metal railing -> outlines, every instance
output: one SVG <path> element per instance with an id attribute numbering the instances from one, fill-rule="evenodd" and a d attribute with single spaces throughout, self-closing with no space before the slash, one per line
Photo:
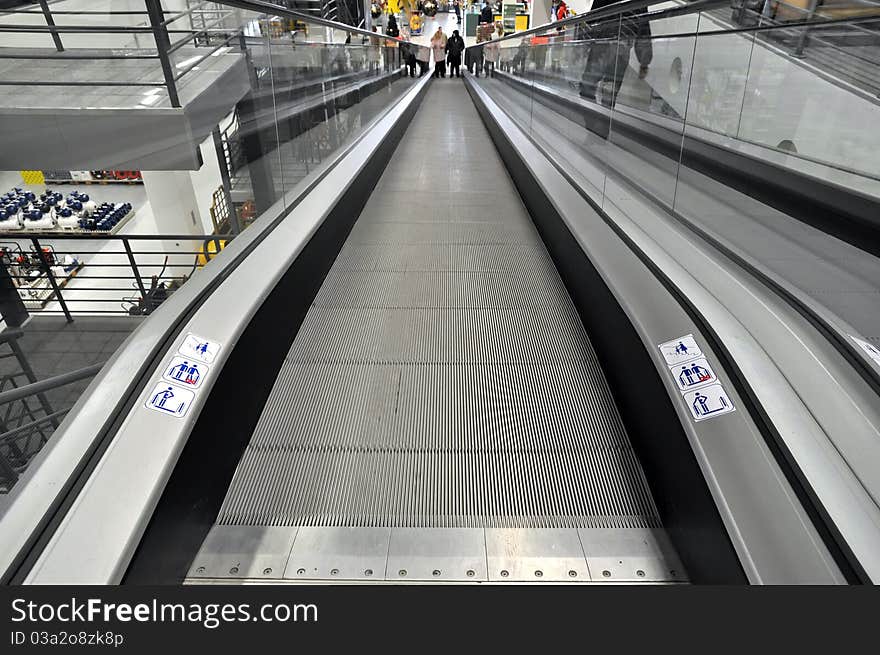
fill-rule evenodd
<path id="1" fill-rule="evenodd" d="M 205 235 L 131 235 L 55 234 L 45 237 L 30 235 L 24 238 L 18 233 L 1 233 L 0 238 L 0 267 L 4 276 L 14 281 L 19 300 L 23 306 L 21 314 L 35 313 L 62 315 L 71 323 L 75 314 L 144 316 L 150 314 L 233 239 L 231 234 Z"/>
<path id="2" fill-rule="evenodd" d="M 835 17 L 829 5 L 810 0 L 806 7 L 799 7 L 783 0 L 775 0 L 773 4 L 791 8 L 791 17 L 784 21 L 776 21 L 762 14 L 761 9 L 750 8 L 748 0 L 683 0 L 672 6 L 651 0 L 629 0 L 610 5 L 565 19 L 468 46 L 471 57 L 477 58 L 484 47 L 509 46 L 549 38 L 554 48 L 563 43 L 570 46 L 616 40 L 612 33 L 618 29 L 628 32 L 641 23 L 647 24 L 677 16 L 704 14 L 718 23 L 707 28 L 701 23 L 698 31 L 686 33 L 664 33 L 658 38 L 667 39 L 702 36 L 711 33 L 738 33 L 772 44 L 794 59 L 812 59 L 811 66 L 823 76 L 837 84 L 843 83 L 862 92 L 867 91 L 873 100 L 880 95 L 880 0 L 846 0 L 846 4 L 834 4 L 834 12 L 849 6 L 860 13 L 854 17 Z M 868 58 L 853 48 L 842 47 L 834 42 L 835 29 L 857 32 L 877 45 L 877 58 Z M 870 72 L 853 78 L 850 72 L 857 66 L 867 67 Z M 833 55 L 823 54 L 833 51 Z"/>
<path id="3" fill-rule="evenodd" d="M 20 328 L 7 328 L 0 333 L 0 362 L 14 361 L 12 367 L 4 364 L 0 379 L 0 494 L 8 493 L 25 469 L 45 445 L 73 403 L 60 409 L 55 408 L 46 393 L 92 377 L 98 373 L 103 363 L 94 364 L 42 380 L 38 379 L 18 341 L 24 334 Z"/>
<path id="4" fill-rule="evenodd" d="M 880 2 L 873 0 L 848 0 L 844 3 L 824 3 L 819 0 L 809 0 L 804 7 L 782 0 L 767 3 L 754 0 L 732 0 L 730 15 L 721 10 L 708 12 L 712 18 L 725 25 L 762 30 L 756 33 L 756 38 L 786 53 L 793 58 L 805 60 L 817 69 L 869 94 L 874 98 L 880 96 Z M 778 17 L 772 7 L 782 8 L 786 14 Z"/>
<path id="5" fill-rule="evenodd" d="M 234 48 L 244 53 L 248 44 L 237 11 L 257 12 L 261 17 L 280 16 L 338 30 L 344 29 L 348 34 L 399 42 L 403 40 L 376 34 L 354 26 L 350 26 L 316 15 L 293 10 L 281 5 L 253 0 L 244 1 L 226 0 L 219 2 L 202 1 L 175 12 L 162 9 L 161 0 L 143 0 L 144 10 L 66 10 L 44 1 L 39 3 L 39 9 L 14 9 L 0 12 L 0 17 L 23 15 L 44 15 L 46 25 L 22 25 L 0 22 L 0 34 L 49 34 L 57 52 L 50 54 L 39 48 L 12 48 L 5 52 L 0 49 L 0 59 L 43 59 L 58 58 L 94 61 L 107 60 L 155 60 L 161 73 L 161 80 L 80 79 L 0 80 L 0 86 L 103 87 L 132 87 L 165 88 L 171 107 L 181 108 L 180 88 L 183 79 L 223 48 Z M 65 35 L 100 35 L 147 35 L 152 37 L 155 46 L 145 49 L 137 42 L 134 47 L 94 49 L 68 48 L 65 44 Z M 61 24 L 61 20 L 83 16 L 128 17 L 144 16 L 144 24 L 71 25 Z M 175 66 L 171 59 L 189 46 L 196 52 Z M 341 2 L 337 7 L 348 6 Z"/>
<path id="6" fill-rule="evenodd" d="M 222 0 L 221 4 L 248 11 L 261 12 L 272 15 L 278 15 L 300 20 L 305 22 L 330 28 L 334 30 L 340 30 L 351 35 L 358 35 L 372 39 L 380 38 L 384 41 L 406 43 L 405 39 L 375 33 L 359 27 L 346 25 L 335 21 L 300 12 L 275 3 L 267 2 L 263 0 Z"/>
<path id="7" fill-rule="evenodd" d="M 69 10 L 59 9 L 42 0 L 39 11 L 31 9 L 17 9 L 4 11 L 0 16 L 43 14 L 46 26 L 30 25 L 0 24 L 0 33 L 23 34 L 49 33 L 57 51 L 65 58 L 84 60 L 156 60 L 162 72 L 162 82 L 147 81 L 90 79 L 86 80 L 0 80 L 2 86 L 36 85 L 41 86 L 130 87 L 165 87 L 171 107 L 180 108 L 179 88 L 181 80 L 221 48 L 240 43 L 241 29 L 230 30 L 222 27 L 233 14 L 233 10 L 217 2 L 202 1 L 182 11 L 173 12 L 162 9 L 161 0 L 144 0 L 144 10 Z M 109 49 L 105 52 L 67 50 L 63 36 L 72 34 L 84 34 L 151 35 L 156 43 L 150 52 L 133 52 L 147 49 L 137 47 L 121 52 L 116 49 Z M 62 25 L 55 18 L 80 16 L 130 17 L 142 16 L 146 18 L 145 25 Z M 206 45 L 210 46 L 206 51 L 194 55 L 179 72 L 175 72 L 170 57 L 189 44 L 195 48 Z M 34 48 L 32 52 L 17 48 L 14 52 L 0 53 L 0 58 L 23 59 L 46 59 L 51 56 Z M 180 25 L 185 19 L 189 19 L 189 27 Z"/>
<path id="8" fill-rule="evenodd" d="M 365 7 L 363 2 L 358 0 L 321 0 L 321 17 L 358 27 L 363 24 L 365 16 Z"/>
<path id="9" fill-rule="evenodd" d="M 570 28 L 589 27 L 612 24 L 621 20 L 650 20 L 697 13 L 739 6 L 743 0 L 680 0 L 680 4 L 671 6 L 656 0 L 622 0 L 622 1 L 551 23 L 546 23 L 521 31 L 506 35 L 491 41 L 493 43 L 547 36 L 555 32 L 560 33 Z M 796 27 L 806 24 L 829 25 L 840 23 L 840 19 L 828 19 L 820 12 L 815 12 L 809 16 L 786 24 L 787 26 Z M 870 8 L 876 7 L 880 19 L 880 3 L 876 0 L 852 0 L 853 3 Z M 468 49 L 482 49 L 486 42 L 469 45 Z M 742 31 L 754 31 L 753 28 L 742 28 Z M 667 36 L 684 36 L 676 34 Z M 767 29 L 775 27 L 768 25 Z M 871 18 L 863 16 L 866 20 Z"/>

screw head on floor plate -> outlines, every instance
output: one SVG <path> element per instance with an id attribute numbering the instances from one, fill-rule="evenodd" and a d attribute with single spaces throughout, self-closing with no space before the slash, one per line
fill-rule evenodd
<path id="1" fill-rule="evenodd" d="M 474 577 L 475 575 L 475 571 L 473 570 L 467 570 L 466 575 L 469 577 Z"/>
<path id="2" fill-rule="evenodd" d="M 432 575 L 436 577 L 441 575 L 441 571 L 437 569 L 435 569 L 434 571 L 433 569 Z"/>
<path id="3" fill-rule="evenodd" d="M 645 572 L 642 570 L 637 570 L 636 573 L 638 577 L 645 577 Z"/>
<path id="4" fill-rule="evenodd" d="M 239 568 L 237 567 L 232 567 L 229 571 L 230 574 L 234 575 L 238 573 L 239 572 Z"/>
<path id="5" fill-rule="evenodd" d="M 297 574 L 300 575 L 304 575 L 305 573 L 305 569 L 303 568 L 301 568 L 297 570 Z"/>
<path id="6" fill-rule="evenodd" d="M 577 577 L 577 571 L 575 570 L 569 570 L 568 573 L 569 577 Z"/>
<path id="7" fill-rule="evenodd" d="M 266 575 L 270 575 L 272 572 L 272 568 L 266 568 L 263 570 L 263 574 Z"/>
<path id="8" fill-rule="evenodd" d="M 196 569 L 196 573 L 200 573 L 199 574 L 206 572 L 204 571 L 206 570 L 204 566 L 201 566 Z"/>
<path id="9" fill-rule="evenodd" d="M 339 571 L 339 570 L 335 568 L 330 571 L 330 573 L 333 577 L 334 576 L 338 575 Z"/>
<path id="10" fill-rule="evenodd" d="M 534 574 L 535 576 L 539 578 L 543 576 L 543 572 L 540 570 L 536 570 Z"/>
<path id="11" fill-rule="evenodd" d="M 398 571 L 399 575 L 399 576 L 404 577 L 407 575 L 407 571 L 404 569 L 402 569 Z"/>
<path id="12" fill-rule="evenodd" d="M 505 570 L 501 570 L 500 573 L 501 577 L 505 577 L 505 578 L 509 576 L 509 571 Z"/>
<path id="13" fill-rule="evenodd" d="M 363 573 L 367 576 L 372 576 L 373 574 L 373 570 L 371 569 L 366 569 Z"/>
<path id="14" fill-rule="evenodd" d="M 608 570 L 603 570 L 601 574 L 605 577 L 611 577 L 611 572 Z"/>

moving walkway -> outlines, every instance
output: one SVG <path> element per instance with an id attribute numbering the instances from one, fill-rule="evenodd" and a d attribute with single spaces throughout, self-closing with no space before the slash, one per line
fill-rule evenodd
<path id="1" fill-rule="evenodd" d="M 337 257 L 296 335 L 204 546 L 191 564 L 192 579 L 229 577 L 229 545 L 258 541 L 268 525 L 284 551 L 294 547 L 284 577 L 420 579 L 590 579 L 581 542 L 600 543 L 608 560 L 622 555 L 629 541 L 645 549 L 643 563 L 614 566 L 617 579 L 679 580 L 686 576 L 667 544 L 654 503 L 593 349 L 562 282 L 460 81 L 434 82 Z M 249 573 L 240 575 L 262 577 L 269 559 L 257 550 Z M 284 561 L 267 567 L 282 573 Z"/>
<path id="2" fill-rule="evenodd" d="M 872 583 L 880 573 L 880 512 L 876 499 L 880 405 L 871 371 L 786 295 L 672 216 L 654 218 L 658 202 L 624 183 L 621 168 L 602 168 L 603 197 L 590 195 L 588 168 L 568 169 L 543 126 L 558 119 L 535 101 L 525 124 L 521 91 L 497 60 L 494 78 L 398 80 L 407 88 L 297 194 L 285 195 L 155 313 L 115 356 L 56 433 L 57 441 L 18 489 L 2 520 L 32 537 L 8 556 L 7 580 L 29 583 L 295 583 L 304 581 L 638 583 Z M 77 443 L 90 450 L 57 495 L 31 493 L 57 480 Z M 615 141 L 581 134 L 580 153 L 611 152 Z"/>

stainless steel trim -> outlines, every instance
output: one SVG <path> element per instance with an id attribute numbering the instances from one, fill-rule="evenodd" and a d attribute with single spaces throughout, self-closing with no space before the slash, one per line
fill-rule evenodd
<path id="1" fill-rule="evenodd" d="M 427 528 L 214 526 L 195 559 L 186 580 L 187 584 L 209 584 L 219 581 L 250 584 L 269 583 L 308 584 L 318 582 L 399 583 L 416 582 L 437 584 L 450 583 L 612 583 L 666 584 L 687 582 L 686 574 L 663 529 L 646 528 L 556 528 L 552 529 L 498 528 Z"/>

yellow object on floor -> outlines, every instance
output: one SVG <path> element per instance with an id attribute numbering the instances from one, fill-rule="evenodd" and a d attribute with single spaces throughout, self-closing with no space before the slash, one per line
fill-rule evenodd
<path id="1" fill-rule="evenodd" d="M 198 256 L 197 262 L 199 267 L 203 267 L 225 248 L 226 240 L 212 239 L 206 242 Z"/>
<path id="2" fill-rule="evenodd" d="M 45 178 L 43 172 L 39 170 L 35 171 L 20 171 L 24 184 L 33 185 L 40 185 L 45 184 Z"/>

